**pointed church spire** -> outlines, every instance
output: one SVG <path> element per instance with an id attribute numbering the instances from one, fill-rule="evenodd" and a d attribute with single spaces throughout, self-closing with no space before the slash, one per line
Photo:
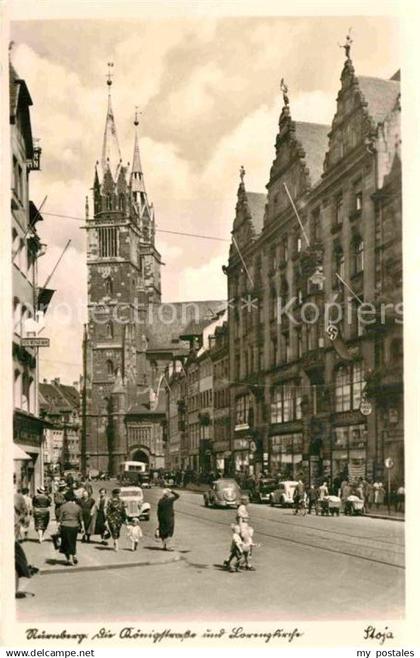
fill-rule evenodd
<path id="1" fill-rule="evenodd" d="M 109 61 L 108 66 L 107 85 L 109 90 L 108 97 L 108 105 L 104 132 L 101 163 L 103 174 L 109 168 L 111 174 L 115 180 L 117 172 L 121 162 L 121 155 L 112 107 L 111 100 L 112 75 L 111 70 L 113 63 Z"/>
<path id="2" fill-rule="evenodd" d="M 138 198 L 136 193 L 142 193 L 142 195 L 145 195 L 145 189 L 144 180 L 141 163 L 138 132 L 139 121 L 138 116 L 139 112 L 136 106 L 134 123 L 135 131 L 134 150 L 133 157 L 133 161 L 131 173 L 131 188 L 136 200 Z"/>

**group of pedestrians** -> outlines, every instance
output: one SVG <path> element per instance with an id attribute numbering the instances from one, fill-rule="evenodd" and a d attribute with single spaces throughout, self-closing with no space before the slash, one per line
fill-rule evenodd
<path id="1" fill-rule="evenodd" d="M 231 525 L 232 535 L 230 549 L 230 553 L 228 557 L 223 563 L 223 567 L 232 573 L 244 570 L 255 571 L 255 567 L 251 564 L 252 550 L 256 545 L 254 542 L 254 531 L 249 522 L 249 515 L 248 506 L 249 500 L 247 496 L 242 496 L 240 500 L 240 504 L 237 510 L 236 517 L 236 522 Z"/>

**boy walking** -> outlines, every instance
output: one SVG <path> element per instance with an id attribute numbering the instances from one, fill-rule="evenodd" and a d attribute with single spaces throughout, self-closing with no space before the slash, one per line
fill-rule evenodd
<path id="1" fill-rule="evenodd" d="M 138 546 L 139 540 L 144 536 L 141 529 L 140 522 L 138 518 L 134 518 L 131 524 L 127 526 L 127 535 L 131 542 L 131 550 L 136 551 Z"/>
<path id="2" fill-rule="evenodd" d="M 231 572 L 240 572 L 240 564 L 243 554 L 243 542 L 241 536 L 241 530 L 238 524 L 231 524 L 232 534 L 232 540 L 231 545 L 230 554 L 228 559 L 224 561 L 223 566 Z M 235 559 L 236 563 L 234 567 L 230 563 Z"/>

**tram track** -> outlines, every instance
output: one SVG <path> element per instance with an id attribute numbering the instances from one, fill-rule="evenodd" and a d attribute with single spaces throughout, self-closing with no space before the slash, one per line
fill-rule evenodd
<path id="1" fill-rule="evenodd" d="M 405 553 L 405 549 L 403 545 L 385 539 L 381 539 L 373 537 L 369 537 L 364 535 L 356 535 L 352 533 L 329 529 L 311 525 L 306 522 L 304 523 L 297 523 L 296 520 L 290 521 L 283 518 L 271 518 L 267 516 L 262 516 L 255 521 L 262 521 L 286 526 L 292 528 L 299 528 L 303 530 L 313 530 L 319 533 L 321 533 L 358 540 L 368 541 L 387 545 L 391 547 L 398 547 L 401 553 Z M 195 504 L 183 499 L 182 504 L 186 504 L 196 508 Z M 308 520 L 308 516 L 304 518 Z"/>
<path id="2" fill-rule="evenodd" d="M 300 539 L 270 533 L 256 528 L 258 536 L 265 537 L 287 543 L 302 546 L 313 549 L 349 557 L 402 570 L 405 570 L 405 566 L 388 560 L 360 554 L 343 549 L 337 549 L 332 547 L 319 545 Z M 228 526 L 230 524 L 217 519 L 211 519 L 202 515 L 195 514 L 177 508 L 177 515 L 185 516 L 191 518 L 195 518 L 204 524 Z M 295 525 L 293 524 L 285 524 L 288 525 Z M 300 527 L 304 527 L 302 524 Z"/>

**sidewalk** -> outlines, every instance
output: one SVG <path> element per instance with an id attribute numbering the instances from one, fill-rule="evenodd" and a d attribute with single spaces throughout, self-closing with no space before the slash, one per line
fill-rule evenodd
<path id="1" fill-rule="evenodd" d="M 181 554 L 177 551 L 165 551 L 160 548 L 160 544 L 145 534 L 136 551 L 131 551 L 129 541 L 126 537 L 124 526 L 122 527 L 119 551 L 114 551 L 112 539 L 108 541 L 108 545 L 104 546 L 95 538 L 89 543 L 82 543 L 79 538 L 77 545 L 77 552 L 78 564 L 74 566 L 67 566 L 64 555 L 55 550 L 50 535 L 56 531 L 56 522 L 50 522 L 44 542 L 40 545 L 32 527 L 28 539 L 21 544 L 28 558 L 28 563 L 38 568 L 40 575 L 65 572 L 86 571 L 144 566 L 151 566 L 175 562 L 181 560 Z M 147 529 L 143 525 L 143 532 Z"/>
<path id="2" fill-rule="evenodd" d="M 386 505 L 381 505 L 378 510 L 374 507 L 370 508 L 365 515 L 373 518 L 377 518 L 381 519 L 399 521 L 405 521 L 405 513 L 401 512 L 395 511 L 392 506 L 390 510 L 390 514 L 388 514 L 388 509 Z"/>

